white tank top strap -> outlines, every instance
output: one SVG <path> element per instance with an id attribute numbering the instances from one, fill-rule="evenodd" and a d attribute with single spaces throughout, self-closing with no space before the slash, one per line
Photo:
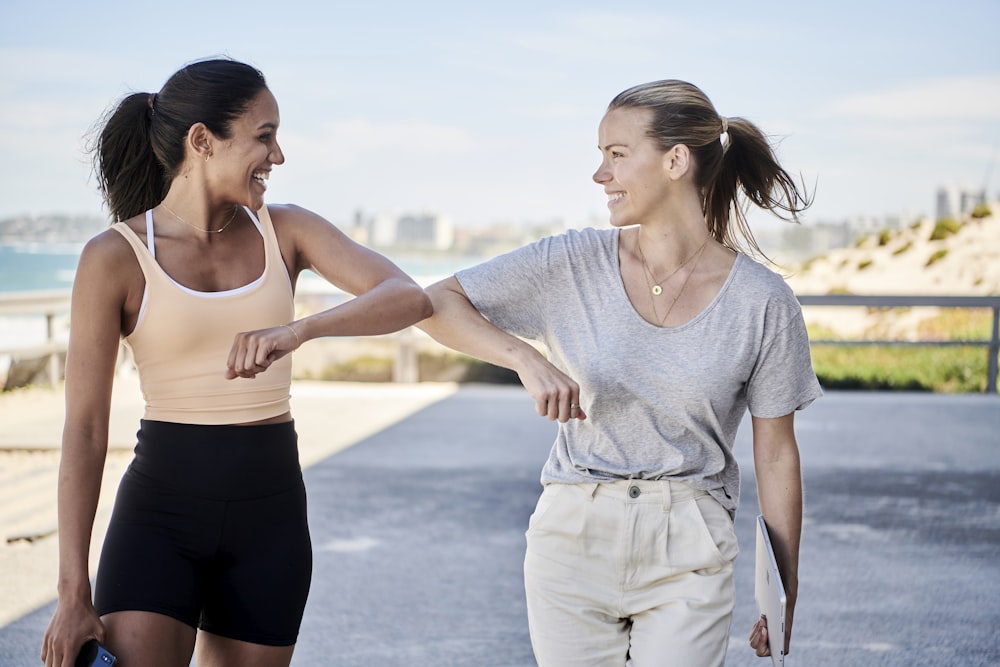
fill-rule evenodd
<path id="1" fill-rule="evenodd" d="M 155 249 L 154 232 L 152 208 L 146 211 L 146 225 L 147 247 L 151 256 L 155 259 Z"/>

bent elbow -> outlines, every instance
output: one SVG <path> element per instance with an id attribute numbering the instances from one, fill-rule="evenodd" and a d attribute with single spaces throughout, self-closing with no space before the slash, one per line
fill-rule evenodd
<path id="1" fill-rule="evenodd" d="M 422 288 L 418 285 L 414 283 L 409 287 L 405 297 L 405 301 L 408 305 L 408 309 L 413 317 L 413 323 L 419 322 L 432 316 L 434 311 L 433 303 L 429 294 Z"/>
<path id="2" fill-rule="evenodd" d="M 428 294 L 421 289 L 421 292 L 419 302 L 419 306 L 418 321 L 422 321 L 431 317 L 434 313 L 433 303 Z"/>

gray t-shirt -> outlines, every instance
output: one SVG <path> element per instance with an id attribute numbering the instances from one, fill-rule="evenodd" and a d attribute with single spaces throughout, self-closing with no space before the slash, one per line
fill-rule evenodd
<path id="1" fill-rule="evenodd" d="M 581 404 L 588 419 L 559 424 L 556 440 L 542 472 L 542 482 L 582 483 L 627 478 L 680 480 L 711 493 L 734 513 L 739 499 L 739 470 L 731 450 L 745 410 L 757 417 L 776 418 L 805 407 L 823 393 L 811 365 L 808 339 L 799 303 L 782 278 L 759 263 L 740 253 L 720 293 L 703 312 L 681 327 L 661 328 L 649 323 L 636 312 L 625 291 L 618 260 L 619 229 L 585 229 L 543 239 L 463 271 L 456 276 L 474 306 L 495 325 L 512 334 L 545 344 L 551 362 L 581 385 Z"/>

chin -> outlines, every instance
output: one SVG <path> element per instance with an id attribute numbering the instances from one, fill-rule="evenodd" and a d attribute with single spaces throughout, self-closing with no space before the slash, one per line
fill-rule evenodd
<path id="1" fill-rule="evenodd" d="M 609 223 L 612 227 L 621 228 L 636 224 L 627 218 L 623 216 L 619 216 L 611 215 L 609 218 Z"/>

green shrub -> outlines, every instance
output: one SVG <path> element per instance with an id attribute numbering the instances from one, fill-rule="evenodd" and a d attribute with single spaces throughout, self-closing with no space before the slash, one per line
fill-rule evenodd
<path id="1" fill-rule="evenodd" d="M 882 346 L 839 346 L 834 344 L 812 346 L 813 366 L 824 387 L 832 389 L 904 390 L 949 393 L 980 393 L 986 390 L 988 355 L 983 346 L 951 347 L 920 346 L 916 347 Z M 919 340 L 936 341 L 988 340 L 992 329 L 992 313 L 990 309 L 954 309 L 941 309 L 938 315 L 923 321 L 918 328 Z M 838 340 L 837 336 L 826 327 L 809 327 L 809 335 L 814 340 Z"/>
<path id="2" fill-rule="evenodd" d="M 948 252 L 948 248 L 943 248 L 938 250 L 931 254 L 926 263 L 925 266 L 928 267 L 932 266 L 933 264 L 947 256 Z"/>
<path id="3" fill-rule="evenodd" d="M 389 357 L 380 357 L 365 355 L 350 360 L 330 365 L 326 367 L 320 372 L 319 379 L 327 381 L 375 382 L 388 382 L 392 380 L 393 364 L 393 359 Z"/>
<path id="4" fill-rule="evenodd" d="M 515 372 L 462 354 L 454 353 L 435 354 L 420 352 L 417 359 L 419 381 L 440 382 L 475 382 L 501 384 L 518 384 L 520 380 Z M 364 355 L 352 359 L 330 365 L 322 369 L 317 378 L 308 373 L 297 379 L 316 379 L 327 381 L 368 382 L 392 382 L 394 361 L 391 357 L 383 356 Z"/>
<path id="5" fill-rule="evenodd" d="M 852 346 L 823 345 L 813 347 L 813 366 L 825 388 L 887 390 L 930 391 L 945 393 L 981 393 L 985 391 L 987 379 L 987 355 L 982 347 L 930 347 Z"/>
<path id="6" fill-rule="evenodd" d="M 872 259 L 863 259 L 858 264 L 858 270 L 863 270 L 867 268 L 872 265 L 873 261 Z"/>
<path id="7" fill-rule="evenodd" d="M 941 240 L 953 234 L 957 234 L 961 227 L 960 223 L 952 218 L 942 218 L 937 221 L 928 240 L 934 241 Z"/>
<path id="8" fill-rule="evenodd" d="M 881 247 L 887 245 L 891 241 L 892 237 L 892 233 L 888 230 L 883 230 L 879 233 L 878 240 L 878 245 Z"/>
<path id="9" fill-rule="evenodd" d="M 912 248 L 912 241 L 907 241 L 905 244 L 894 250 L 892 254 L 896 256 L 904 253 Z"/>
<path id="10" fill-rule="evenodd" d="M 992 216 L 992 212 L 989 206 L 985 203 L 979 203 L 974 209 L 969 216 L 975 219 L 980 219 Z"/>

